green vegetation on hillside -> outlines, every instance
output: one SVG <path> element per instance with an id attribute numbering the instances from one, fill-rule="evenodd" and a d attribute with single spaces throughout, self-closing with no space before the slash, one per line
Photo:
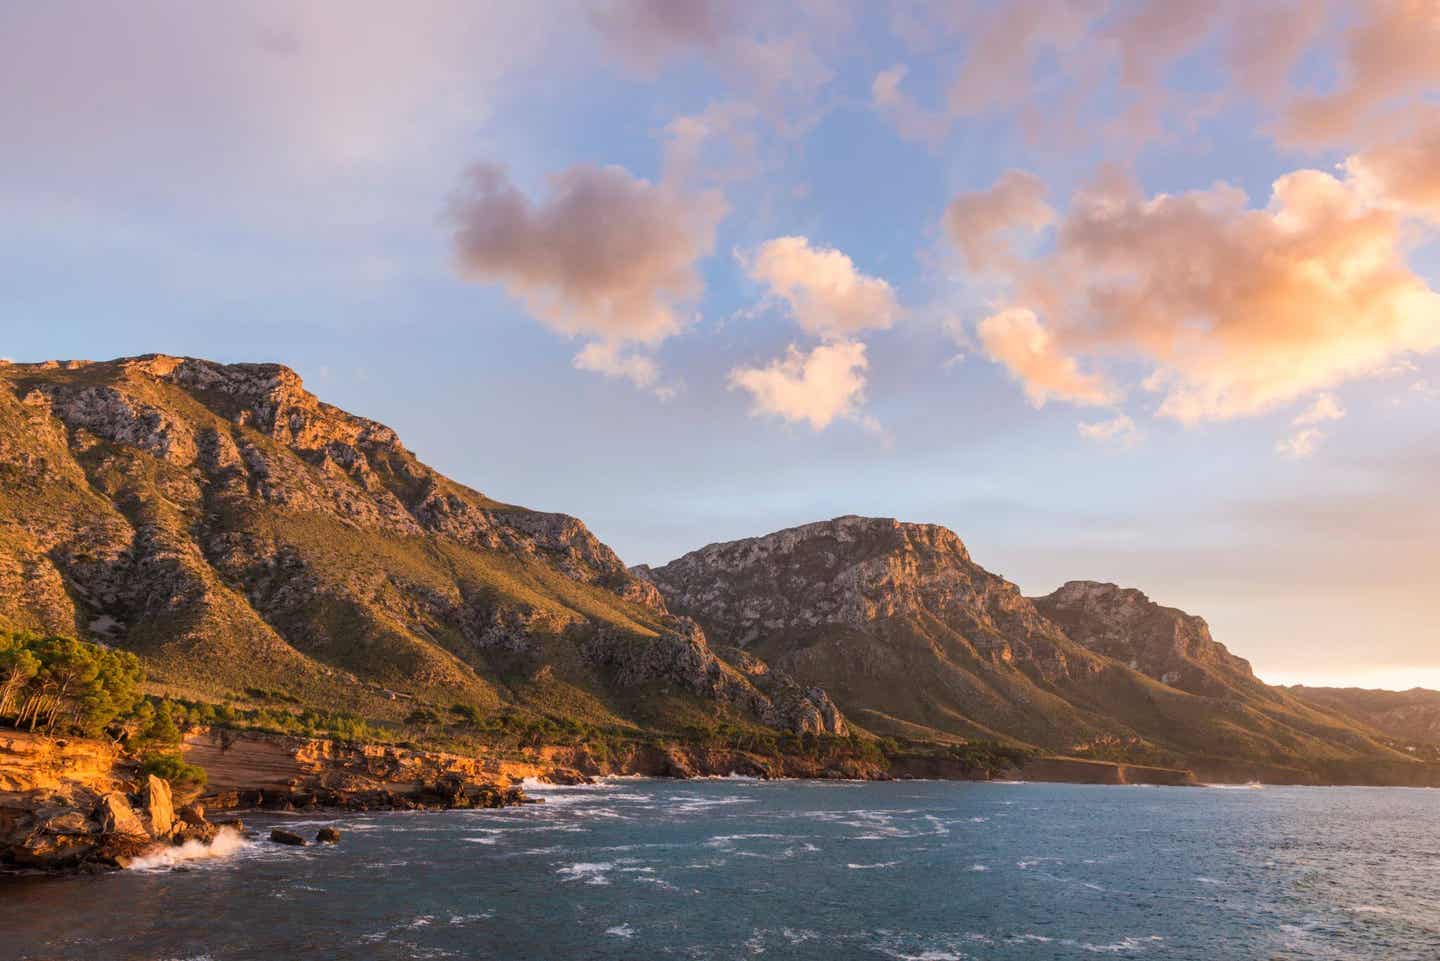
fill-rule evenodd
<path id="1" fill-rule="evenodd" d="M 0 633 L 0 722 L 32 731 L 74 731 L 92 736 L 119 718 L 130 716 L 140 702 L 143 671 L 138 657 L 128 652 L 112 650 L 66 637 L 15 632 Z"/>

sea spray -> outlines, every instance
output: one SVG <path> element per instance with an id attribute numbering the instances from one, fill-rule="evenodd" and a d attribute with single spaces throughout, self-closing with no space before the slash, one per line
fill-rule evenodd
<path id="1" fill-rule="evenodd" d="M 172 867 L 185 862 L 224 859 L 255 846 L 232 827 L 222 827 L 210 843 L 194 840 L 185 841 L 182 845 L 159 848 L 146 855 L 135 858 L 126 865 L 127 870 L 153 870 Z"/>

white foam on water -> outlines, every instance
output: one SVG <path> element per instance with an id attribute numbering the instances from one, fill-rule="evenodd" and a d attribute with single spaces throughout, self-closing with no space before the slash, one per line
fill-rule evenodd
<path id="1" fill-rule="evenodd" d="M 1193 879 L 1198 883 L 1215 886 L 1224 886 L 1226 882 L 1216 879 L 1203 876 L 1198 876 Z"/>
<path id="2" fill-rule="evenodd" d="M 231 828 L 224 826 L 210 844 L 195 840 L 187 841 L 182 845 L 158 849 L 152 853 L 133 859 L 125 869 L 139 871 L 168 869 L 182 863 L 225 859 L 254 849 L 255 845 Z"/>
<path id="3" fill-rule="evenodd" d="M 496 836 L 490 835 L 484 836 L 459 838 L 462 842 L 466 843 L 486 845 L 494 845 L 498 844 L 500 839 Z"/>
<path id="4" fill-rule="evenodd" d="M 1121 953 L 1132 953 L 1142 951 L 1156 943 L 1165 940 L 1161 936 L 1154 935 L 1146 937 L 1125 937 L 1117 942 L 1106 944 L 1078 943 L 1078 947 L 1088 952 L 1116 954 Z"/>
<path id="5" fill-rule="evenodd" d="M 606 929 L 605 934 L 626 939 L 630 939 L 634 937 L 634 930 L 627 922 L 622 924 L 610 927 Z"/>
<path id="6" fill-rule="evenodd" d="M 976 873 L 983 872 L 987 872 L 991 870 L 988 866 L 980 863 L 975 863 L 968 870 Z"/>
<path id="7" fill-rule="evenodd" d="M 902 863 L 896 859 L 895 861 L 880 862 L 871 864 L 867 864 L 847 863 L 847 868 L 854 870 L 881 869 L 892 867 Z"/>
<path id="8" fill-rule="evenodd" d="M 566 881 L 582 881 L 587 884 L 594 885 L 607 885 L 611 883 L 607 874 L 617 866 L 611 862 L 580 862 L 571 865 L 559 868 L 556 873 L 563 876 Z"/>
<path id="9" fill-rule="evenodd" d="M 480 913 L 460 915 L 453 915 L 449 917 L 448 924 L 452 926 L 462 926 L 479 921 L 489 920 L 495 916 L 493 910 Z"/>

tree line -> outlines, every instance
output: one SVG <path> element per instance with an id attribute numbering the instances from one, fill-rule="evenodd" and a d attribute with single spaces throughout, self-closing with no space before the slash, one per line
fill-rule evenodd
<path id="1" fill-rule="evenodd" d="M 143 668 L 135 655 L 66 637 L 9 631 L 0 633 L 0 723 L 32 731 L 73 731 L 93 736 L 117 719 L 131 715 L 142 701 Z"/>

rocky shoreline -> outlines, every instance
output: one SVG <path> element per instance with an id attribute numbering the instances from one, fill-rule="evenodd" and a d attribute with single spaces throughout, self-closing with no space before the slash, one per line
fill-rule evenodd
<path id="1" fill-rule="evenodd" d="M 224 825 L 210 822 L 200 802 L 176 803 L 169 781 L 143 772 L 108 742 L 48 737 L 19 732 L 0 733 L 0 871 L 12 873 L 45 873 L 122 868 L 157 849 L 189 843 L 210 844 Z"/>
<path id="2" fill-rule="evenodd" d="M 1013 780 L 1087 784 L 1193 786 L 1201 783 L 1190 770 L 1052 756 L 1034 757 L 1002 770 L 980 770 L 944 753 L 903 755 L 875 760 L 756 755 L 736 750 L 642 743 L 597 754 L 584 746 L 532 748 L 506 756 L 472 756 L 391 745 L 362 744 L 230 729 L 199 729 L 186 734 L 182 746 L 185 760 L 208 770 L 209 786 L 196 796 L 177 800 L 165 779 L 141 773 L 137 764 L 111 742 L 13 732 L 0 733 L 0 873 L 51 873 L 121 868 L 181 844 L 209 845 L 226 829 L 245 831 L 235 816 L 248 811 L 284 812 L 488 809 L 543 801 L 525 794 L 524 783 L 581 784 L 609 776 L 687 778 L 727 777 L 871 780 Z"/>

